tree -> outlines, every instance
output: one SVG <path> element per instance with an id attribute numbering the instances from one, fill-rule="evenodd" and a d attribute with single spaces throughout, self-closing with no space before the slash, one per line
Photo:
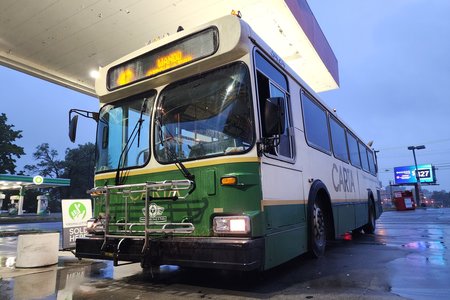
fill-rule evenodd
<path id="1" fill-rule="evenodd" d="M 0 115 L 0 174 L 4 174 L 7 173 L 11 174 L 15 174 L 15 166 L 16 159 L 13 157 L 19 158 L 25 154 L 23 147 L 18 146 L 14 144 L 15 140 L 22 137 L 21 130 L 13 130 L 14 125 L 7 125 L 7 118 L 6 114 L 2 113 Z"/>
<path id="2" fill-rule="evenodd" d="M 25 165 L 24 169 L 28 171 L 32 174 L 38 174 L 45 177 L 60 178 L 64 171 L 64 161 L 58 160 L 58 154 L 57 150 L 50 148 L 48 143 L 43 143 L 35 148 L 36 150 L 33 154 L 33 158 L 39 162 L 35 165 Z"/>
<path id="3" fill-rule="evenodd" d="M 95 145 L 91 143 L 87 143 L 83 145 L 78 145 L 78 148 L 70 149 L 66 149 L 65 162 L 63 177 L 71 179 L 71 184 L 68 197 L 71 198 L 86 198 L 87 196 L 86 191 L 93 188 L 93 184 L 95 160 Z"/>
<path id="4" fill-rule="evenodd" d="M 431 197 L 437 202 L 438 202 L 442 203 L 444 207 L 449 207 L 450 205 L 450 193 L 448 193 L 444 190 L 440 190 L 442 191 L 434 191 Z"/>
<path id="5" fill-rule="evenodd" d="M 26 165 L 24 168 L 31 174 L 38 174 L 45 177 L 63 178 L 67 178 L 71 180 L 70 187 L 51 188 L 47 190 L 49 197 L 49 209 L 53 212 L 60 211 L 61 207 L 60 200 L 66 198 L 88 198 L 86 191 L 93 187 L 95 156 L 95 145 L 91 143 L 80 145 L 76 148 L 72 149 L 66 148 L 65 160 L 58 159 L 58 152 L 50 147 L 48 143 L 44 143 L 36 147 L 36 151 L 32 154 L 37 163 L 34 165 Z M 29 204 L 30 208 L 35 210 L 36 208 Z M 41 188 L 40 193 L 45 192 Z"/>
<path id="6" fill-rule="evenodd" d="M 38 163 L 34 165 L 25 165 L 24 169 L 32 175 L 40 175 L 44 177 L 60 178 L 64 171 L 65 162 L 58 159 L 58 153 L 56 149 L 51 149 L 48 143 L 43 143 L 36 147 L 36 151 L 33 153 L 33 157 Z M 49 200 L 49 208 L 53 213 L 61 210 L 60 200 L 66 192 L 64 188 L 54 188 L 48 189 Z M 36 196 L 45 192 L 47 189 L 39 189 L 34 191 L 32 190 L 27 191 L 24 203 L 30 211 L 36 211 Z"/>

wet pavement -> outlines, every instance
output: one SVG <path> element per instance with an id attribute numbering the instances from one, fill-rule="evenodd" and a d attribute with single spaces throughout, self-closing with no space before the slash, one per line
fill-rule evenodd
<path id="1" fill-rule="evenodd" d="M 219 299 L 417 299 L 450 299 L 449 245 L 450 241 L 450 209 L 419 209 L 415 211 L 398 212 L 394 211 L 385 212 L 378 222 L 376 235 L 348 235 L 339 240 L 332 242 L 323 258 L 319 259 L 312 259 L 304 255 L 270 271 L 259 274 L 251 274 L 205 270 L 186 270 L 171 266 L 163 266 L 157 269 L 143 271 L 138 264 L 113 267 L 111 262 L 88 260 L 79 261 L 69 252 L 60 252 L 58 265 L 49 267 L 30 269 L 17 269 L 5 267 L 7 258 L 15 255 L 16 237 L 0 237 L 0 299 L 175 299 L 196 298 Z"/>

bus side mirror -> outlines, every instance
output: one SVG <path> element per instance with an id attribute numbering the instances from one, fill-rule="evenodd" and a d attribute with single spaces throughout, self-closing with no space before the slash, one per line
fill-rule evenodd
<path id="1" fill-rule="evenodd" d="M 76 136 L 77 127 L 78 115 L 95 120 L 97 123 L 99 120 L 99 113 L 95 112 L 86 111 L 86 110 L 75 109 L 71 109 L 69 112 L 69 137 L 71 141 L 71 142 L 75 142 Z M 72 113 L 75 114 L 72 118 Z"/>
<path id="2" fill-rule="evenodd" d="M 274 136 L 283 134 L 285 130 L 285 120 L 284 101 L 284 97 L 272 97 L 267 99 L 266 100 L 264 105 L 263 128 L 263 135 L 266 139 Z"/>
<path id="3" fill-rule="evenodd" d="M 74 143 L 76 138 L 77 124 L 78 119 L 78 115 L 74 115 L 70 120 L 69 118 L 69 137 L 71 142 Z"/>

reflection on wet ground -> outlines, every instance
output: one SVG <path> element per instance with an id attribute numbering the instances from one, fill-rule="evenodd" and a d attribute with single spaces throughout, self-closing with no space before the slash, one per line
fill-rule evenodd
<path id="1" fill-rule="evenodd" d="M 88 260 L 78 261 L 70 252 L 61 257 L 57 266 L 42 268 L 32 273 L 11 277 L 4 276 L 0 283 L 0 299 L 96 299 L 100 298 L 119 299 L 166 299 L 199 298 L 228 299 L 259 298 L 318 299 L 322 298 L 361 299 L 369 298 L 398 299 L 402 297 L 416 299 L 450 299 L 450 289 L 449 258 L 448 246 L 450 242 L 450 209 L 429 209 L 403 212 L 386 212 L 379 221 L 376 235 L 346 235 L 340 240 L 331 243 L 325 257 L 318 260 L 311 259 L 304 255 L 270 271 L 260 274 L 246 274 L 213 270 L 184 270 L 172 265 L 143 271 L 139 264 L 135 264 L 113 267 L 112 263 Z M 4 267 L 4 258 L 15 246 L 15 237 L 0 238 L 0 261 Z"/>
<path id="2" fill-rule="evenodd" d="M 62 229 L 62 222 L 44 222 L 40 223 L 35 223 L 13 224 L 0 224 L 0 232 L 4 233 L 7 232 L 28 231 L 38 230 L 41 231 L 59 231 L 59 233 Z"/>
<path id="3" fill-rule="evenodd" d="M 448 246 L 450 242 L 450 209 L 429 209 L 404 212 L 393 212 L 389 214 L 389 218 L 384 218 L 385 222 L 380 222 L 378 233 L 379 237 L 386 241 L 387 246 L 399 247 L 406 252 L 404 256 L 393 261 L 388 264 L 392 285 L 393 292 L 406 297 L 416 299 L 429 299 L 450 298 L 450 289 L 449 284 L 450 280 L 449 269 L 449 263 L 450 255 L 448 250 Z"/>

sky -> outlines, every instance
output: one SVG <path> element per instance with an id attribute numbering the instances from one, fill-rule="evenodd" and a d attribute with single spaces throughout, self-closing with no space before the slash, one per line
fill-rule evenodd
<path id="1" fill-rule="evenodd" d="M 425 145 L 426 149 L 416 151 L 418 165 L 429 163 L 437 167 L 438 186 L 425 188 L 432 190 L 450 190 L 450 61 L 448 57 L 450 53 L 450 0 L 308 0 L 309 4 L 339 62 L 340 89 L 323 93 L 319 96 L 331 107 L 336 109 L 339 116 L 366 142 L 373 140 L 373 148 L 378 149 L 379 177 L 385 187 L 393 177 L 393 167 L 414 164 L 412 152 L 406 149 L 412 145 Z M 89 119 L 80 118 L 76 145 L 70 142 L 68 136 L 68 111 L 72 108 L 94 111 L 98 110 L 98 101 L 91 97 L 0 66 L 0 113 L 6 113 L 9 124 L 14 124 L 16 130 L 22 130 L 23 137 L 16 143 L 25 148 L 26 155 L 19 160 L 17 171 L 21 170 L 25 164 L 33 163 L 32 154 L 40 143 L 47 142 L 63 157 L 66 148 L 95 141 L 95 122 Z"/>
<path id="2" fill-rule="evenodd" d="M 450 19 L 447 15 L 450 11 L 450 1 L 440 0 L 310 0 L 308 2 L 339 62 L 340 89 L 323 93 L 319 96 L 342 117 L 365 142 L 373 140 L 373 147 L 378 151 L 379 177 L 384 186 L 394 179 L 393 168 L 397 166 L 414 165 L 413 155 L 408 146 L 426 145 L 426 149 L 416 151 L 417 163 L 422 164 L 430 163 L 438 167 L 437 174 L 438 186 L 425 188 L 432 190 L 450 189 Z"/>

